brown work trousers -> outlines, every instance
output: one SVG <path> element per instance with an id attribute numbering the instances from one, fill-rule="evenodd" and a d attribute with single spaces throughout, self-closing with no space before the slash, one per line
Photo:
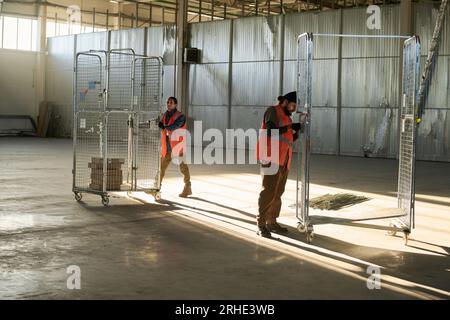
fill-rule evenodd
<path id="1" fill-rule="evenodd" d="M 171 152 L 167 152 L 165 156 L 166 157 L 161 158 L 161 184 L 165 174 L 165 173 L 168 167 L 172 160 L 172 156 Z M 190 179 L 190 173 L 187 165 L 183 162 L 182 161 L 179 165 L 179 169 L 183 176 L 185 185 L 189 185 L 191 184 Z"/>
<path id="2" fill-rule="evenodd" d="M 285 187 L 289 171 L 287 164 L 278 168 L 278 172 L 273 175 L 263 175 L 262 186 L 262 190 L 259 195 L 258 205 L 259 207 L 259 214 L 257 217 L 257 224 L 259 227 L 264 226 L 268 223 L 274 223 L 279 216 L 282 204 L 281 197 L 285 191 Z"/>

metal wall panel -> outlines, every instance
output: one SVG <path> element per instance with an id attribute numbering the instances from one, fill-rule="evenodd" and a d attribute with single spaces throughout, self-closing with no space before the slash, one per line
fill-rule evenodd
<path id="1" fill-rule="evenodd" d="M 297 52 L 297 37 L 301 34 L 306 32 L 323 33 L 339 33 L 340 11 L 325 11 L 323 12 L 310 12 L 289 14 L 285 16 L 285 60 L 295 60 Z M 338 41 L 334 38 L 328 38 L 318 37 L 314 39 L 315 57 L 316 59 L 329 58 L 337 58 L 338 54 Z"/>
<path id="2" fill-rule="evenodd" d="M 72 68 L 73 64 L 74 56 L 74 36 L 72 35 L 70 36 L 66 36 L 52 37 L 47 39 L 47 49 L 48 55 L 46 68 L 47 70 L 62 69 Z"/>
<path id="3" fill-rule="evenodd" d="M 51 123 L 49 124 L 49 128 L 51 127 L 52 134 L 58 136 L 70 136 L 72 125 L 72 102 L 73 80 L 73 67 L 74 57 L 75 35 L 48 38 L 47 43 L 47 48 L 48 54 L 46 68 L 46 98 L 50 106 L 52 115 Z"/>
<path id="4" fill-rule="evenodd" d="M 414 33 L 420 36 L 421 43 L 421 54 L 425 56 L 427 55 L 432 38 L 440 3 L 438 2 L 434 4 L 430 3 L 413 3 L 413 7 Z M 446 55 L 450 54 L 450 7 L 447 7 L 448 11 L 444 20 L 443 31 L 441 37 L 441 42 L 439 48 L 439 55 Z"/>
<path id="5" fill-rule="evenodd" d="M 366 12 L 366 8 L 356 8 L 343 10 L 343 34 L 372 35 L 399 35 L 399 30 L 400 13 L 398 5 L 390 5 L 386 6 L 381 6 L 381 29 L 376 29 L 372 30 L 367 27 L 367 19 L 369 16 Z M 398 39 L 379 39 L 369 38 L 365 39 L 357 38 L 344 38 L 342 44 L 342 57 L 371 57 L 394 56 L 399 56 L 403 41 Z"/>
<path id="6" fill-rule="evenodd" d="M 441 56 L 443 55 L 437 57 L 435 68 L 433 74 L 431 83 L 427 97 L 426 104 L 426 108 L 437 108 L 450 109 L 450 56 Z M 426 57 L 422 57 L 421 60 L 422 71 L 426 61 Z"/>
<path id="7" fill-rule="evenodd" d="M 366 154 L 370 157 L 383 157 L 396 158 L 398 148 L 397 127 L 398 114 L 397 109 L 385 108 L 344 108 L 342 111 L 341 134 L 341 155 L 363 156 Z"/>
<path id="8" fill-rule="evenodd" d="M 88 33 L 80 34 L 76 35 L 76 52 L 80 52 L 92 50 L 108 50 L 108 32 L 96 32 L 94 33 Z"/>
<path id="9" fill-rule="evenodd" d="M 192 137 L 195 133 L 193 125 L 193 121 L 202 121 L 202 130 L 203 132 L 209 129 L 219 129 L 225 138 L 225 131 L 227 127 L 228 108 L 219 106 L 192 106 L 190 110 L 189 121 L 189 127 Z M 210 144 L 207 141 L 206 144 Z"/>
<path id="10" fill-rule="evenodd" d="M 5 50 L 1 50 L 0 55 L 0 115 L 27 115 L 31 116 L 36 120 L 37 114 L 35 96 L 36 98 L 36 75 L 35 75 L 37 56 L 40 53 Z"/>
<path id="11" fill-rule="evenodd" d="M 279 62 L 256 62 L 252 63 L 233 63 L 232 86 L 232 105 L 238 105 L 243 106 L 247 105 L 252 106 L 268 106 L 274 104 L 279 94 Z"/>
<path id="12" fill-rule="evenodd" d="M 241 62 L 244 61 L 256 61 L 279 60 L 281 31 L 280 24 L 280 16 L 270 16 L 268 17 L 255 17 L 238 19 L 234 20 L 233 45 L 233 61 Z"/>
<path id="13" fill-rule="evenodd" d="M 337 122 L 337 108 L 325 108 L 313 107 L 311 113 L 312 120 L 311 129 L 311 138 L 312 140 L 311 149 L 313 153 L 326 154 L 336 154 L 337 150 L 337 143 L 336 139 L 337 135 L 337 130 L 336 126 Z"/>
<path id="14" fill-rule="evenodd" d="M 189 68 L 189 105 L 228 105 L 228 64 L 205 64 L 191 65 Z"/>
<path id="15" fill-rule="evenodd" d="M 242 128 L 240 129 L 246 130 L 251 128 L 255 129 L 259 129 L 261 126 L 261 122 L 263 118 L 265 112 L 267 108 L 266 106 L 233 106 L 231 110 L 231 118 L 232 128 L 237 129 Z"/>
<path id="16" fill-rule="evenodd" d="M 337 79 L 338 75 L 337 70 L 338 64 L 337 60 L 313 60 L 313 74 L 312 81 L 313 85 L 312 96 L 312 100 L 313 106 L 320 106 L 337 107 Z M 294 91 L 296 88 L 296 61 L 285 61 L 284 68 L 283 91 L 286 92 Z"/>
<path id="17" fill-rule="evenodd" d="M 232 20 L 225 20 L 221 21 L 190 24 L 190 36 L 189 47 L 198 48 L 201 50 L 201 63 L 227 63 L 229 59 L 230 33 Z"/>
<path id="18" fill-rule="evenodd" d="M 110 49 L 117 49 L 132 48 L 136 54 L 145 54 L 145 29 L 127 29 L 125 30 L 111 31 L 110 41 L 111 41 L 110 45 Z"/>
<path id="19" fill-rule="evenodd" d="M 152 56 L 158 56 L 163 58 L 164 65 L 174 65 L 175 63 L 176 32 L 176 27 L 173 25 L 166 25 L 162 26 L 147 28 L 147 55 Z"/>
<path id="20" fill-rule="evenodd" d="M 342 62 L 342 106 L 349 107 L 370 107 L 375 108 L 382 106 L 398 107 L 400 101 L 398 90 L 400 76 L 399 73 L 399 63 L 397 58 L 373 58 L 371 59 L 344 59 Z"/>
<path id="21" fill-rule="evenodd" d="M 419 127 L 418 134 L 417 157 L 421 160 L 446 161 L 450 161 L 450 110 L 438 109 L 430 109 L 425 111 L 423 119 Z"/>
<path id="22" fill-rule="evenodd" d="M 174 82 L 175 76 L 174 78 L 175 66 L 173 65 L 167 65 L 163 67 L 164 72 L 163 81 L 163 104 L 165 107 L 167 98 L 171 96 L 175 96 L 175 89 Z"/>

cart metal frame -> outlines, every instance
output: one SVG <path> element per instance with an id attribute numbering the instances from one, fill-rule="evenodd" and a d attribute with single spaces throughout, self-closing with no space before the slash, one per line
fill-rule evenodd
<path id="1" fill-rule="evenodd" d="M 297 41 L 297 112 L 303 114 L 305 121 L 305 129 L 298 140 L 300 153 L 298 157 L 296 199 L 296 217 L 298 221 L 298 230 L 306 235 L 306 239 L 309 244 L 312 240 L 314 235 L 314 225 L 323 224 L 337 224 L 365 228 L 387 230 L 389 235 L 394 235 L 398 232 L 403 232 L 406 245 L 412 229 L 415 227 L 415 214 L 414 210 L 415 192 L 415 161 L 417 125 L 420 121 L 418 117 L 418 95 L 420 71 L 420 41 L 418 36 L 409 37 L 390 35 L 354 35 L 332 34 L 319 34 L 305 33 L 298 36 Z M 356 219 L 343 219 L 321 216 L 309 216 L 310 155 L 312 96 L 313 85 L 312 81 L 313 41 L 315 37 L 367 38 L 390 39 L 404 39 L 403 48 L 402 93 L 402 100 L 399 112 L 401 127 L 399 139 L 399 161 L 398 190 L 397 195 L 398 207 L 388 211 L 385 216 Z M 392 219 L 390 226 L 383 226 L 358 222 L 371 220 Z"/>
<path id="2" fill-rule="evenodd" d="M 133 49 L 114 49 L 109 51 L 93 50 L 77 53 L 74 63 L 73 100 L 73 181 L 72 190 L 77 201 L 81 201 L 83 192 L 101 196 L 103 205 L 109 205 L 109 192 L 129 192 L 141 191 L 152 194 L 158 201 L 161 197 L 160 190 L 160 160 L 161 156 L 160 135 L 158 124 L 162 108 L 163 78 L 163 63 L 161 57 L 152 57 L 136 54 Z M 102 184 L 101 188 L 94 188 L 88 182 L 88 162 L 94 157 L 101 157 L 101 175 Z M 108 170 L 112 170 L 108 163 L 112 157 L 123 159 L 126 172 L 122 173 L 122 167 L 120 163 L 120 171 L 115 178 L 119 180 L 121 174 L 120 189 L 108 187 Z"/>

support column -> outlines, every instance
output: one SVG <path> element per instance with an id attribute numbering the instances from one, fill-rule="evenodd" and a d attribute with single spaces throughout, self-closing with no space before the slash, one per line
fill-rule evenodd
<path id="1" fill-rule="evenodd" d="M 46 89 L 45 85 L 46 81 L 45 77 L 46 63 L 46 34 L 47 12 L 47 6 L 44 4 L 40 4 L 38 7 L 38 14 L 39 38 L 34 41 L 38 41 L 37 46 L 38 52 L 36 56 L 36 65 L 35 84 L 34 82 L 35 90 L 35 113 L 36 114 L 32 115 L 35 121 L 37 121 L 37 116 L 39 113 L 39 108 L 40 104 L 46 101 Z"/>
<path id="2" fill-rule="evenodd" d="M 339 36 L 338 41 L 338 54 L 337 61 L 338 65 L 337 72 L 337 94 L 336 127 L 336 153 L 339 157 L 341 153 L 341 134 L 342 112 L 342 44 L 343 38 Z M 340 14 L 339 23 L 339 34 L 343 34 L 343 10 L 339 8 L 339 16 Z"/>
<path id="3" fill-rule="evenodd" d="M 183 62 L 184 49 L 187 45 L 187 0 L 179 0 L 177 7 L 177 23 L 176 30 L 177 34 L 176 47 L 176 84 L 175 88 L 176 96 L 178 100 L 178 104 L 180 108 L 184 113 L 188 117 L 187 88 L 187 66 Z"/>

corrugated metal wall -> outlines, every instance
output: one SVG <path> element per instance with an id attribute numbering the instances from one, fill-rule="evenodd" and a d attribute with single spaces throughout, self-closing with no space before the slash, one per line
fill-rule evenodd
<path id="1" fill-rule="evenodd" d="M 450 161 L 450 8 L 448 8 L 441 43 L 439 49 L 439 54 L 435 68 L 422 123 L 419 130 L 419 136 L 417 149 L 418 159 L 442 161 Z M 424 65 L 431 40 L 438 11 L 439 5 L 419 4 L 414 5 L 414 32 L 419 35 L 421 42 L 422 52 L 421 65 Z"/>
<path id="2" fill-rule="evenodd" d="M 189 24 L 189 46 L 201 49 L 201 64 L 189 65 L 188 102 L 190 120 L 203 120 L 203 129 L 216 128 L 223 131 L 228 128 L 258 128 L 266 107 L 275 103 L 277 95 L 295 90 L 295 77 L 296 37 L 303 32 L 326 33 L 339 33 L 340 28 L 344 34 L 390 34 L 395 35 L 399 33 L 399 5 L 381 6 L 382 30 L 367 30 L 366 21 L 368 15 L 364 8 L 291 14 L 285 16 L 255 17 L 194 24 Z M 313 152 L 325 154 L 361 155 L 395 158 L 397 153 L 399 90 L 399 57 L 401 45 L 399 40 L 367 40 L 343 39 L 340 61 L 338 39 L 315 37 L 314 62 L 313 122 L 312 126 L 313 142 Z M 419 131 L 418 159 L 450 161 L 450 75 L 450 19 L 446 19 L 442 43 L 425 115 Z M 175 26 L 164 26 L 145 29 L 134 29 L 111 32 L 111 47 L 132 47 L 139 53 L 162 56 L 165 64 L 164 97 L 174 94 Z M 71 118 L 71 74 L 74 37 L 49 38 L 49 62 L 47 66 L 47 98 L 68 110 L 65 118 Z M 438 8 L 430 4 L 414 4 L 414 30 L 421 38 L 424 63 Z M 107 33 L 76 36 L 77 50 L 85 50 L 94 46 L 107 47 Z M 340 91 L 338 84 L 338 70 L 341 65 Z M 340 107 L 337 97 L 341 94 Z"/>

